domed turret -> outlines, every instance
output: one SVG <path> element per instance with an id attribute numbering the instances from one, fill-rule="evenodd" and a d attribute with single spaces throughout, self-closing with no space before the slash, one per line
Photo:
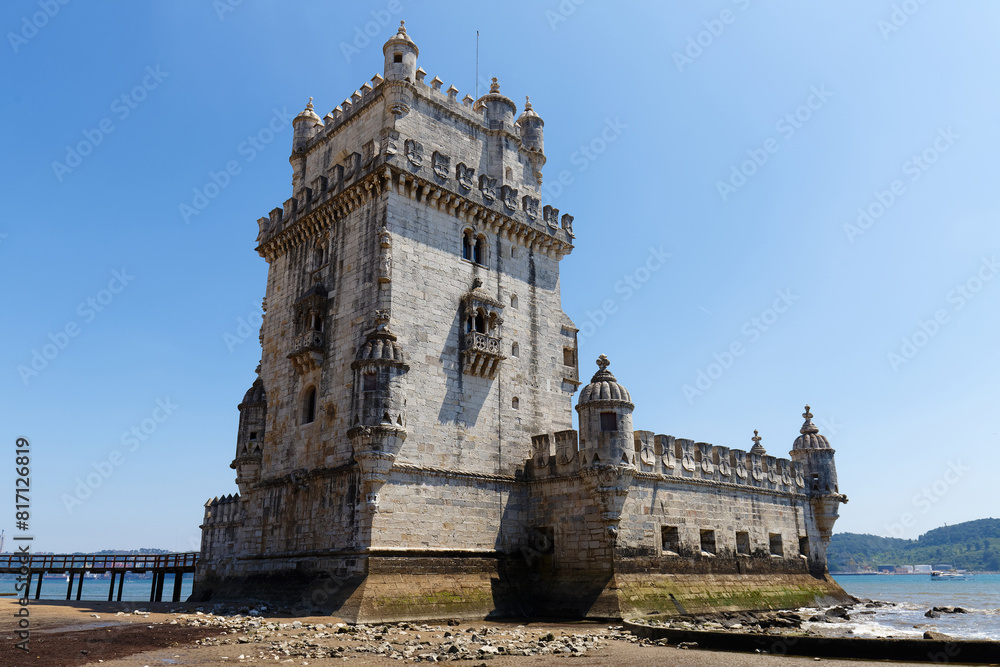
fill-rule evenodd
<path id="1" fill-rule="evenodd" d="M 489 92 L 474 103 L 474 111 L 484 107 L 487 126 L 492 129 L 506 129 L 513 132 L 514 116 L 517 107 L 510 99 L 500 93 L 500 88 L 497 77 L 493 77 Z"/>
<path id="2" fill-rule="evenodd" d="M 810 509 L 815 519 L 814 533 L 807 536 L 809 568 L 816 574 L 825 572 L 826 550 L 832 535 L 834 523 L 839 517 L 839 504 L 847 502 L 847 498 L 839 492 L 834 456 L 835 451 L 813 423 L 809 404 L 802 416 L 806 419 L 800 430 L 800 435 L 795 439 L 790 457 L 800 469 L 805 479 L 806 487 L 805 491 L 809 498 Z"/>
<path id="3" fill-rule="evenodd" d="M 245 497 L 250 486 L 259 480 L 262 452 L 266 423 L 267 399 L 262 379 L 258 376 L 238 407 L 240 413 L 236 455 L 230 467 L 238 471 L 236 482 L 240 489 L 240 494 Z"/>
<path id="4" fill-rule="evenodd" d="M 377 311 L 375 328 L 361 345 L 352 364 L 354 383 L 351 411 L 352 427 L 347 434 L 352 443 L 354 458 L 361 470 L 367 500 L 372 509 L 377 509 L 379 489 L 387 480 L 396 456 L 407 435 L 405 427 L 405 393 L 404 380 L 409 368 L 405 361 L 405 356 L 396 336 L 389 331 L 387 312 Z"/>
<path id="5" fill-rule="evenodd" d="M 633 404 L 627 391 L 607 369 L 610 363 L 603 353 L 597 360 L 599 370 L 581 392 L 577 407 L 579 416 L 581 456 L 585 465 L 635 465 L 635 450 L 632 419 Z"/>
<path id="6" fill-rule="evenodd" d="M 515 123 L 520 127 L 521 135 L 521 143 L 523 148 L 528 151 L 539 156 L 544 165 L 544 143 L 543 132 L 544 122 L 540 116 L 534 111 L 527 95 L 524 110 Z"/>
<path id="7" fill-rule="evenodd" d="M 826 437 L 820 434 L 818 428 L 813 424 L 811 420 L 813 416 L 810 411 L 810 406 L 806 405 L 804 415 L 805 421 L 800 430 L 800 436 L 796 438 L 793 444 L 793 450 L 808 449 L 830 449 L 830 445 Z"/>
<path id="8" fill-rule="evenodd" d="M 408 81 L 412 84 L 416 79 L 417 59 L 419 51 L 416 45 L 406 32 L 405 22 L 401 21 L 397 33 L 383 44 L 383 51 L 385 59 L 384 76 L 387 81 Z"/>
<path id="9" fill-rule="evenodd" d="M 311 138 L 317 134 L 323 126 L 322 121 L 314 110 L 312 96 L 304 109 L 293 121 L 294 134 L 293 145 L 293 153 L 302 150 Z"/>

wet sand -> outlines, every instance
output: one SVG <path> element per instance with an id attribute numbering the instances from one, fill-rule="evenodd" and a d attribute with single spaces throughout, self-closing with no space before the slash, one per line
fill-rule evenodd
<path id="1" fill-rule="evenodd" d="M 262 664 L 325 667 L 333 665 L 385 666 L 431 661 L 420 656 L 432 655 L 456 665 L 507 667 L 566 663 L 576 666 L 676 665 L 698 667 L 723 664 L 732 667 L 796 667 L 816 663 L 817 659 L 764 654 L 744 654 L 660 646 L 611 630 L 608 623 L 507 623 L 463 622 L 457 625 L 413 623 L 409 628 L 381 630 L 376 625 L 357 633 L 338 629 L 339 619 L 328 617 L 293 617 L 278 615 L 238 620 L 195 613 L 195 605 L 180 603 L 144 603 L 33 601 L 30 607 L 31 633 L 29 654 L 14 648 L 18 605 L 14 598 L 0 598 L 0 663 L 3 667 L 100 665 L 108 667 L 154 667 L 160 665 L 205 665 Z M 500 650 L 517 651 L 520 646 L 540 647 L 541 655 L 483 655 L 475 653 L 479 644 L 507 647 Z M 447 647 L 459 640 L 472 650 L 448 654 Z M 827 665 L 859 665 L 859 661 L 823 660 Z M 336 651 L 339 657 L 307 657 L 303 654 L 327 654 Z M 401 660 L 399 650 L 410 651 L 411 655 Z M 370 653 L 379 649 L 398 656 Z M 466 659 L 448 660 L 455 655 L 466 655 Z M 137 607 L 150 613 L 134 614 Z M 258 627 L 247 630 L 247 621 Z M 290 627 L 295 621 L 303 627 Z"/>

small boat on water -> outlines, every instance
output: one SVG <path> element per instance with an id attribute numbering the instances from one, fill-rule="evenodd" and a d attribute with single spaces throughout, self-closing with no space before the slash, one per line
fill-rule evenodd
<path id="1" fill-rule="evenodd" d="M 937 571 L 932 571 L 931 576 L 932 581 L 944 581 L 965 580 L 971 578 L 967 573 L 955 570 L 945 571 L 947 572 Z"/>

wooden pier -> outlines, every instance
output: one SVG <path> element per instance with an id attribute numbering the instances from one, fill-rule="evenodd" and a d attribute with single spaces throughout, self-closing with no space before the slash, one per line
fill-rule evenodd
<path id="1" fill-rule="evenodd" d="M 115 600 L 115 588 L 117 580 L 117 600 L 121 601 L 125 574 L 129 572 L 137 574 L 152 573 L 150 602 L 162 602 L 164 582 L 167 574 L 174 574 L 172 601 L 179 602 L 184 574 L 194 574 L 199 552 L 158 555 L 53 555 L 47 554 L 31 555 L 27 563 L 17 554 L 0 554 L 0 574 L 4 573 L 26 575 L 25 597 L 30 595 L 32 580 L 36 581 L 34 599 L 40 599 L 42 584 L 46 574 L 67 575 L 66 600 L 72 600 L 74 579 L 77 583 L 75 599 L 80 601 L 85 574 L 110 574 L 108 601 Z"/>

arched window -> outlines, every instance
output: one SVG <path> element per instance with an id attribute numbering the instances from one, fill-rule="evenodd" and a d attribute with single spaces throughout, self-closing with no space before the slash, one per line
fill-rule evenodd
<path id="1" fill-rule="evenodd" d="M 474 317 L 471 316 L 466 319 L 465 332 L 468 333 L 475 331 Z"/>
<path id="2" fill-rule="evenodd" d="M 485 265 L 486 259 L 486 240 L 484 236 L 481 235 L 476 237 L 473 252 L 473 260 L 475 264 Z"/>
<path id="3" fill-rule="evenodd" d="M 481 310 L 476 313 L 475 319 L 475 328 L 476 332 L 483 333 L 487 333 L 486 324 L 486 318 L 484 312 Z"/>
<path id="4" fill-rule="evenodd" d="M 519 357 L 519 344 L 515 342 L 515 343 L 512 344 L 511 353 L 513 357 Z"/>
<path id="5" fill-rule="evenodd" d="M 462 258 L 471 261 L 473 260 L 473 235 L 471 230 L 466 230 L 463 234 L 463 241 Z"/>
<path id="6" fill-rule="evenodd" d="M 516 294 L 515 295 L 511 295 L 510 300 L 510 304 L 513 309 L 519 308 L 518 307 L 518 298 Z"/>
<path id="7" fill-rule="evenodd" d="M 506 167 L 505 172 L 505 179 L 509 181 L 513 179 L 513 173 L 512 168 L 508 167 Z"/>
<path id="8" fill-rule="evenodd" d="M 516 395 L 512 398 L 511 407 L 514 409 L 519 409 L 519 399 Z"/>
<path id="9" fill-rule="evenodd" d="M 325 248 L 321 245 L 317 245 L 314 251 L 313 264 L 313 270 L 318 269 L 324 265 L 325 261 Z"/>
<path id="10" fill-rule="evenodd" d="M 310 312 L 310 326 L 311 330 L 319 332 L 323 332 L 323 320 L 318 313 L 314 312 Z"/>
<path id="11" fill-rule="evenodd" d="M 316 387 L 309 387 L 306 391 L 303 400 L 303 413 L 302 424 L 308 424 L 314 422 L 316 413 Z"/>

